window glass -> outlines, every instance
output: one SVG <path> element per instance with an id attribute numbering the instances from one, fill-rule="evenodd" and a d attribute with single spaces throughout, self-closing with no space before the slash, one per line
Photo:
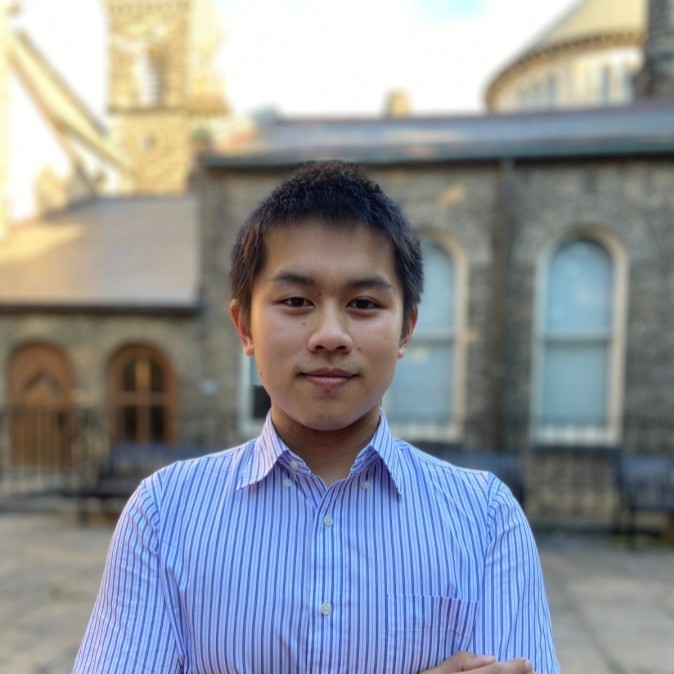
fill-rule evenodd
<path id="1" fill-rule="evenodd" d="M 387 411 L 390 418 L 398 423 L 448 424 L 452 421 L 453 413 L 452 384 L 453 380 L 454 360 L 452 346 L 446 342 L 436 343 L 410 344 L 403 359 L 398 362 L 395 378 L 395 385 L 391 387 L 390 395 L 387 399 Z"/>
<path id="2" fill-rule="evenodd" d="M 426 328 L 453 328 L 455 324 L 455 276 L 452 262 L 445 252 L 436 244 L 427 240 L 422 240 L 421 245 L 424 264 L 425 279 L 423 296 L 419 309 L 419 315 L 417 329 L 422 331 Z"/>
<path id="3" fill-rule="evenodd" d="M 248 358 L 250 372 L 251 392 L 250 390 L 252 417 L 255 419 L 261 420 L 265 419 L 271 406 L 271 401 L 266 391 L 262 385 L 254 358 Z"/>
<path id="4" fill-rule="evenodd" d="M 614 273 L 611 257 L 606 249 L 596 241 L 584 238 L 566 242 L 552 255 L 545 276 L 546 289 L 542 338 L 541 388 L 539 392 L 540 420 L 546 425 L 570 427 L 605 426 L 608 420 L 609 352 L 612 334 L 613 316 L 612 305 Z"/>
<path id="5" fill-rule="evenodd" d="M 609 253 L 599 244 L 590 240 L 577 240 L 564 244 L 553 257 L 548 273 L 545 330 L 567 329 L 608 329 L 612 323 L 611 290 L 613 283 L 613 272 Z"/>
<path id="6" fill-rule="evenodd" d="M 442 248 L 430 240 L 422 239 L 421 245 L 424 262 L 425 286 L 415 333 L 404 357 L 398 362 L 395 376 L 385 400 L 385 410 L 391 422 L 405 424 L 425 424 L 431 426 L 446 426 L 453 421 L 454 402 L 453 397 L 455 361 L 454 333 L 456 325 L 456 275 L 453 261 Z"/>
<path id="7" fill-rule="evenodd" d="M 543 422 L 551 424 L 601 425 L 606 421 L 607 411 L 606 405 L 607 401 L 608 356 L 606 341 L 596 343 L 565 344 L 561 343 L 548 344 L 546 348 L 543 397 Z"/>

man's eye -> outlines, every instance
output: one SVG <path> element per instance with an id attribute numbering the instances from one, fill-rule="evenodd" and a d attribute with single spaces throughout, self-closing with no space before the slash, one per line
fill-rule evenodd
<path id="1" fill-rule="evenodd" d="M 363 298 L 364 299 L 357 299 L 352 301 L 352 306 L 356 309 L 363 310 L 374 309 L 380 306 L 372 300 Z"/>
<path id="2" fill-rule="evenodd" d="M 301 297 L 292 297 L 284 300 L 282 304 L 295 308 L 299 308 L 307 306 L 309 304 L 307 300 Z"/>

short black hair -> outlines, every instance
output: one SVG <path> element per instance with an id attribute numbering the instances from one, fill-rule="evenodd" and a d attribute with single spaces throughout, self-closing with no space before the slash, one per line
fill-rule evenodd
<path id="1" fill-rule="evenodd" d="M 265 264 L 264 237 L 270 229 L 312 218 L 331 224 L 354 221 L 382 232 L 393 245 L 396 270 L 403 289 L 403 331 L 407 332 L 413 311 L 419 304 L 423 287 L 423 266 L 419 239 L 398 203 L 384 193 L 379 185 L 367 178 L 357 165 L 339 161 L 306 163 L 267 196 L 249 215 L 239 231 L 232 250 L 230 278 L 233 298 L 237 300 L 244 316 L 250 316 L 254 280 Z"/>

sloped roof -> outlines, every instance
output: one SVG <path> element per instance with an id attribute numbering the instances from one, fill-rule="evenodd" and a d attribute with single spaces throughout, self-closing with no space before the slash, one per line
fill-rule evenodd
<path id="1" fill-rule="evenodd" d="M 529 47 L 528 52 L 539 51 L 550 47 L 591 37 L 624 33 L 643 33 L 645 29 L 646 15 L 646 0 L 584 0 L 572 8 L 569 12 L 540 36 L 536 42 Z"/>
<path id="2" fill-rule="evenodd" d="M 202 155 L 201 162 L 206 167 L 235 168 L 273 166 L 290 166 L 302 161 L 336 159 L 373 164 L 456 162 L 512 159 L 612 156 L 628 154 L 674 154 L 674 102 L 663 102 L 620 107 L 569 111 L 534 112 L 453 117 L 425 117 L 366 119 L 313 119 L 277 120 L 242 141 Z"/>
<path id="3" fill-rule="evenodd" d="M 24 32 L 10 32 L 8 36 L 10 61 L 25 86 L 51 121 L 63 132 L 72 134 L 92 150 L 116 165 L 121 167 L 125 161 L 123 155 L 113 142 L 100 122 L 92 115 L 67 84 L 53 68 Z"/>
<path id="4" fill-rule="evenodd" d="M 198 238 L 195 200 L 190 196 L 173 197 L 141 197 L 100 199 L 77 206 L 37 223 L 20 227 L 0 245 L 0 309 L 28 307 L 136 310 L 193 310 L 198 304 Z"/>

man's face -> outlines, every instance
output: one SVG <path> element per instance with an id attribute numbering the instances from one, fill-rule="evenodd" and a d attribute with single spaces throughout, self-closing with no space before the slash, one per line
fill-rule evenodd
<path id="1" fill-rule="evenodd" d="M 273 229 L 265 238 L 266 263 L 254 281 L 250 321 L 241 316 L 236 302 L 232 302 L 232 315 L 246 354 L 255 357 L 261 380 L 271 399 L 273 423 L 282 436 L 307 428 L 320 431 L 338 431 L 360 422 L 377 424 L 380 401 L 393 376 L 397 359 L 403 355 L 409 336 L 401 338 L 403 315 L 403 291 L 395 269 L 393 246 L 383 234 L 361 224 L 347 223 L 334 226 L 311 220 Z"/>

